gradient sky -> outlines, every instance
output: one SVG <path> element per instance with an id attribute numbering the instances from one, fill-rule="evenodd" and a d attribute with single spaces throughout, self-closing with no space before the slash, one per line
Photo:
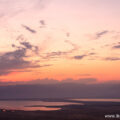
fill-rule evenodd
<path id="1" fill-rule="evenodd" d="M 120 0 L 0 0 L 0 27 L 1 25 L 0 34 L 0 81 L 25 81 L 48 78 L 49 79 L 54 79 L 61 80 L 69 78 L 73 79 L 90 78 L 94 78 L 99 81 L 120 80 L 120 27 L 119 23 L 120 19 Z"/>

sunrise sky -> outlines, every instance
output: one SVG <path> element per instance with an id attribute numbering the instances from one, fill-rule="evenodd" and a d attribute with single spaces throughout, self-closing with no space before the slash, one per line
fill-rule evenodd
<path id="1" fill-rule="evenodd" d="M 46 78 L 51 79 L 62 80 L 70 78 L 75 80 L 84 78 L 95 78 L 98 82 L 116 80 L 120 81 L 120 13 L 120 0 L 0 0 L 0 81 L 26 81 Z"/>

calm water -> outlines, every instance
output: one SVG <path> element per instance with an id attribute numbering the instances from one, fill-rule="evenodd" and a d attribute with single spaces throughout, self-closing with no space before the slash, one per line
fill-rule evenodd
<path id="1" fill-rule="evenodd" d="M 54 108 L 56 107 L 48 107 L 51 106 L 61 106 L 68 105 L 77 104 L 79 103 L 65 102 L 51 102 L 37 101 L 0 101 L 0 109 L 16 110 L 20 110 L 31 111 L 37 110 L 48 111 L 58 110 L 62 109 L 60 107 Z M 84 104 L 80 103 L 78 104 L 82 105 Z"/>
<path id="2" fill-rule="evenodd" d="M 120 99 L 70 99 L 76 101 L 81 101 L 80 103 L 68 102 L 53 102 L 37 101 L 0 101 L 0 109 L 16 110 L 32 111 L 39 110 L 44 111 L 48 111 L 59 110 L 62 108 L 60 107 L 54 107 L 57 106 L 72 105 L 76 104 L 83 105 L 85 105 L 81 102 L 83 101 L 94 102 L 120 102 Z M 53 107 L 48 107 L 50 106 L 55 106 Z"/>
<path id="3" fill-rule="evenodd" d="M 95 102 L 120 102 L 120 99 L 72 99 L 70 100 L 78 101 L 82 101 Z"/>

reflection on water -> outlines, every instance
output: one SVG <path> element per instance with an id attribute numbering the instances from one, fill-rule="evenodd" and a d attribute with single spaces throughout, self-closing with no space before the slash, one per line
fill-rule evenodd
<path id="1" fill-rule="evenodd" d="M 35 111 L 39 110 L 44 111 L 54 111 L 62 109 L 58 107 L 59 108 L 54 108 L 50 107 L 52 108 L 46 107 L 24 107 L 18 110 L 31 111 Z M 15 110 L 15 109 L 14 108 L 14 110 Z"/>
<path id="2" fill-rule="evenodd" d="M 95 102 L 120 102 L 120 99 L 72 99 L 70 100 L 78 101 L 82 101 Z"/>
<path id="3" fill-rule="evenodd" d="M 45 111 L 49 111 L 60 110 L 61 108 L 61 106 L 68 105 L 76 105 L 74 104 L 80 105 L 84 105 L 84 103 L 82 103 L 83 100 L 83 102 L 87 101 L 85 102 L 120 102 L 120 99 L 69 99 L 75 101 L 80 101 L 82 102 L 81 103 L 75 102 L 77 103 L 73 102 L 53 102 L 37 101 L 0 101 L 0 109 L 16 110 L 32 111 L 38 110 Z"/>
<path id="4" fill-rule="evenodd" d="M 14 110 L 18 110 L 33 111 L 37 110 L 48 111 L 59 110 L 62 108 L 58 107 L 54 107 L 55 106 L 59 106 L 70 105 L 77 104 L 79 103 L 67 102 L 51 102 L 37 101 L 0 101 L 0 109 L 5 109 Z M 84 104 L 80 103 L 78 104 L 82 105 Z M 49 107 L 49 106 L 53 106 L 53 107 Z"/>

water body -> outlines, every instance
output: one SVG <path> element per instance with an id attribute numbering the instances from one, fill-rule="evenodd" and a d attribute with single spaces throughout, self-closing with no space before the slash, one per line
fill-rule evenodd
<path id="1" fill-rule="evenodd" d="M 62 109 L 60 107 L 56 107 L 56 106 L 60 106 L 69 105 L 77 104 L 84 105 L 81 103 L 65 102 L 52 102 L 38 101 L 0 101 L 0 109 L 14 110 L 18 110 L 31 111 L 39 110 L 44 111 L 49 111 L 58 110 Z M 50 106 L 55 106 L 53 107 L 48 107 Z"/>
<path id="2" fill-rule="evenodd" d="M 20 101 L 20 100 L 18 101 L 14 100 L 10 101 L 12 100 L 8 101 L 10 100 L 4 101 L 0 101 L 0 109 L 14 110 L 18 110 L 31 111 L 41 110 L 42 111 L 48 111 L 61 110 L 61 107 L 59 106 L 71 105 L 75 105 L 80 104 L 78 105 L 83 105 L 85 104 L 81 102 L 120 102 L 120 99 L 69 99 L 77 102 L 75 103 L 76 102 L 52 102 L 38 101 L 28 100 L 24 100 Z M 77 103 L 78 101 L 81 103 Z M 53 107 L 50 107 L 51 106 Z M 58 106 L 60 107 L 57 107 Z"/>
<path id="3" fill-rule="evenodd" d="M 83 102 L 81 101 L 88 102 L 120 102 L 120 99 L 70 99 L 76 101 L 80 101 Z"/>

